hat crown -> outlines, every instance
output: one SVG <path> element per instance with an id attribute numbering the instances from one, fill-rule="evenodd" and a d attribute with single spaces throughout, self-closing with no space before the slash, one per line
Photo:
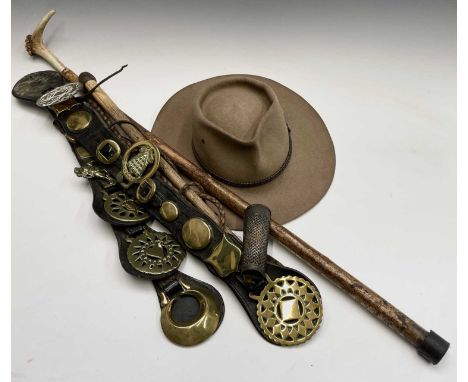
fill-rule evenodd
<path id="1" fill-rule="evenodd" d="M 255 185 L 264 183 L 278 175 L 287 164 L 291 151 L 288 129 L 283 110 L 272 88 L 260 81 L 245 76 L 234 76 L 227 79 L 221 79 L 215 83 L 203 88 L 196 94 L 194 102 L 192 125 L 193 132 L 192 141 L 194 153 L 203 167 L 215 176 L 228 183 L 240 185 Z"/>

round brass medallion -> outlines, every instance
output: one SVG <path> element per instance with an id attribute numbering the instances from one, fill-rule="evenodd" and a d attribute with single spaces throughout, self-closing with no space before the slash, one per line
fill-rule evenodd
<path id="1" fill-rule="evenodd" d="M 212 234 L 210 226 L 203 220 L 199 218 L 192 218 L 185 222 L 182 228 L 182 237 L 186 245 L 190 248 L 196 250 L 200 250 L 208 246 L 211 240 Z"/>
<path id="2" fill-rule="evenodd" d="M 130 264 L 138 271 L 142 273 L 155 276 L 168 274 L 178 268 L 185 256 L 185 252 L 182 247 L 178 244 L 170 234 L 159 232 L 150 229 L 146 229 L 145 232 L 134 238 L 129 245 L 127 252 L 127 257 Z"/>
<path id="3" fill-rule="evenodd" d="M 77 132 L 83 130 L 88 127 L 92 119 L 92 115 L 88 111 L 80 110 L 82 111 L 77 111 L 71 114 L 67 117 L 66 124 L 68 129 L 74 132 Z"/>
<path id="4" fill-rule="evenodd" d="M 257 307 L 257 315 L 260 326 L 266 338 L 277 345 L 290 346 L 299 344 L 309 340 L 319 327 L 322 319 L 323 310 L 320 295 L 315 286 L 308 281 L 295 276 L 286 276 L 272 280 L 268 279 L 268 283 L 264 288 L 258 297 L 252 297 L 258 300 Z"/>

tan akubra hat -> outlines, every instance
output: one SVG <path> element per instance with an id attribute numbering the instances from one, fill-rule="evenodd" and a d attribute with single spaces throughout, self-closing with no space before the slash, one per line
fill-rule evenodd
<path id="1" fill-rule="evenodd" d="M 152 131 L 184 156 L 204 169 L 250 203 L 261 203 L 269 207 L 275 220 L 282 224 L 294 219 L 316 205 L 331 186 L 335 168 L 335 153 L 331 138 L 323 121 L 311 105 L 290 89 L 270 79 L 249 75 L 225 75 L 204 80 L 185 87 L 170 98 L 161 110 L 154 124 Z M 227 225 L 233 229 L 242 229 L 242 221 L 230 212 L 226 217 Z"/>

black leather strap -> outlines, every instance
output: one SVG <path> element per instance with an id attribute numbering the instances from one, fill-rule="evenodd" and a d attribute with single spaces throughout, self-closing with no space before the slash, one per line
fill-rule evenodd
<path id="1" fill-rule="evenodd" d="M 255 226 L 261 227 L 259 232 L 246 238 L 249 243 L 246 247 L 240 271 L 236 270 L 226 276 L 220 276 L 219 272 L 212 264 L 205 261 L 216 251 L 225 236 L 237 247 L 242 249 L 242 244 L 238 238 L 226 233 L 210 219 L 192 205 L 181 195 L 163 181 L 160 174 L 156 172 L 152 179 L 156 185 L 157 191 L 153 199 L 143 207 L 150 217 L 136 224 L 122 221 L 113 218 L 106 213 L 103 200 L 103 194 L 121 190 L 119 185 L 106 186 L 104 181 L 97 179 L 90 179 L 94 197 L 93 207 L 97 214 L 113 226 L 120 244 L 120 260 L 127 271 L 138 276 L 130 267 L 125 256 L 125 244 L 127 236 L 137 234 L 146 221 L 155 219 L 170 231 L 176 239 L 186 250 L 202 260 L 212 273 L 226 282 L 238 298 L 257 330 L 262 334 L 257 317 L 257 301 L 250 296 L 259 293 L 258 287 L 253 289 L 246 281 L 241 272 L 245 275 L 252 272 L 258 275 L 272 280 L 285 276 L 298 276 L 312 283 L 306 276 L 292 269 L 285 267 L 271 257 L 266 257 L 266 220 Z M 109 128 L 110 120 L 104 121 L 92 105 L 85 102 L 80 102 L 69 107 L 49 109 L 56 119 L 54 123 L 71 143 L 75 153 L 78 147 L 82 147 L 91 155 L 91 159 L 98 163 L 96 156 L 96 150 L 99 144 L 106 139 L 110 139 L 118 143 L 123 154 L 129 147 L 128 140 L 121 139 L 118 135 Z M 210 226 L 212 237 L 208 245 L 202 249 L 197 250 L 188 248 L 182 237 L 182 226 L 189 218 L 200 218 Z M 157 291 L 163 290 L 171 295 L 177 295 L 181 280 L 186 276 L 177 271 L 161 279 L 151 279 Z M 67 125 L 68 116 L 78 111 L 84 111 L 93 116 L 87 128 L 79 130 L 71 130 Z M 164 201 L 173 201 L 177 203 L 179 214 L 175 220 L 169 221 L 163 218 L 160 213 L 160 207 Z M 98 164 L 116 179 L 121 171 L 122 155 L 112 164 Z M 136 184 L 125 190 L 125 194 L 130 198 L 135 199 Z M 257 249 L 252 246 L 257 237 L 260 241 Z M 181 313 L 179 319 L 183 320 L 188 318 Z M 192 302 L 186 300 L 184 304 L 188 307 Z M 81 164 L 86 163 L 77 156 Z"/>

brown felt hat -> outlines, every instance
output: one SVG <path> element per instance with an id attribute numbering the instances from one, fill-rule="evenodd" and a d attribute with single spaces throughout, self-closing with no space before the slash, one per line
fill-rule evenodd
<path id="1" fill-rule="evenodd" d="M 249 75 L 225 75 L 204 80 L 185 87 L 170 98 L 161 110 L 154 124 L 152 131 L 184 156 L 204 169 L 250 203 L 261 203 L 269 207 L 275 220 L 282 224 L 299 216 L 317 204 L 331 186 L 335 168 L 335 153 L 331 138 L 323 121 L 311 105 L 290 89 L 270 79 Z M 242 220 L 230 213 L 226 217 L 227 225 L 233 229 L 242 229 Z"/>

